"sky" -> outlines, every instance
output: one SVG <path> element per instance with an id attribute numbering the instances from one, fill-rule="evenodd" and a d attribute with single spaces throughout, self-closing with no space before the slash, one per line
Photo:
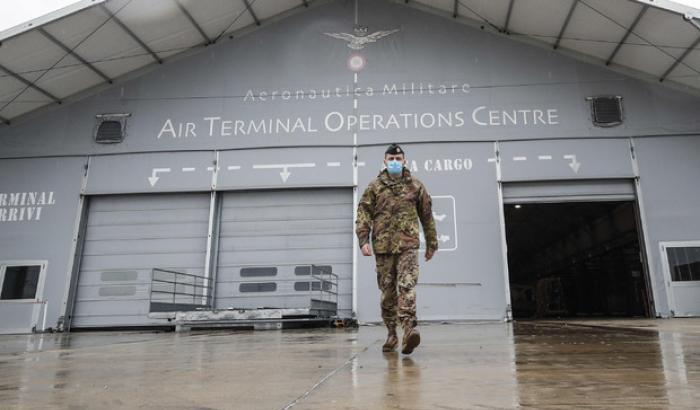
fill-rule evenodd
<path id="1" fill-rule="evenodd" d="M 676 2 L 677 3 L 686 4 L 686 5 L 700 9 L 700 0 L 675 0 Z"/>
<path id="2" fill-rule="evenodd" d="M 0 32 L 38 17 L 44 14 L 57 10 L 77 1 L 77 0 L 0 0 Z M 678 3 L 685 4 L 700 9 L 700 0 L 674 0 Z"/>
<path id="3" fill-rule="evenodd" d="M 687 5 L 695 8 L 699 8 L 700 10 L 700 0 L 675 0 L 675 2 Z"/>
<path id="4" fill-rule="evenodd" d="M 62 8 L 73 3 L 77 2 L 77 0 L 23 0 L 19 1 L 13 0 L 0 0 L 0 31 L 6 30 L 43 15 Z"/>

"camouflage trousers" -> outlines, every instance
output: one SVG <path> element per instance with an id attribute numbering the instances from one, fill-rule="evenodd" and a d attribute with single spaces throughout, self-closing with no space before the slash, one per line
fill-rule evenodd
<path id="1" fill-rule="evenodd" d="M 417 249 L 410 249 L 398 254 L 376 254 L 376 267 L 378 287 L 381 292 L 381 309 L 383 321 L 388 328 L 395 328 L 398 320 L 404 329 L 416 326 L 416 292 L 415 288 L 418 280 L 419 270 Z"/>

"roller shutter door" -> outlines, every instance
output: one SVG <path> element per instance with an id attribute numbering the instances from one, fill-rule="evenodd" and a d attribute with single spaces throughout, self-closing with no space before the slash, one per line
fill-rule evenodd
<path id="1" fill-rule="evenodd" d="M 199 275 L 203 275 L 206 250 L 210 196 L 199 194 L 158 194 L 152 195 L 109 196 L 91 198 L 73 319 L 72 327 L 113 326 L 132 326 L 162 324 L 162 320 L 148 319 L 152 268 L 160 268 Z"/>
<path id="2" fill-rule="evenodd" d="M 503 198 L 505 203 L 570 202 L 624 201 L 635 201 L 635 189 L 633 179 L 603 179 L 601 180 L 559 181 L 513 182 L 503 184 Z"/>
<path id="3" fill-rule="evenodd" d="M 301 189 L 287 190 L 225 193 L 222 204 L 217 277 L 216 306 L 221 309 L 232 308 L 299 308 L 308 307 L 311 296 L 318 293 L 319 283 L 309 276 L 309 265 L 321 266 L 339 276 L 339 315 L 350 316 L 352 305 L 352 260 L 353 228 L 352 189 Z"/>

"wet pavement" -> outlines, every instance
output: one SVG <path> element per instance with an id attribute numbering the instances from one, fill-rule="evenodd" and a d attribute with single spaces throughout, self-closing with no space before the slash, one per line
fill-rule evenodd
<path id="1" fill-rule="evenodd" d="M 328 329 L 238 332 L 227 331 L 179 333 L 100 332 L 63 335 L 0 336 L 0 408 L 158 408 L 181 409 L 374 409 L 587 408 L 700 408 L 700 320 L 675 320 L 536 322 L 422 325 L 422 344 L 411 356 L 381 353 L 385 330 L 378 326 L 363 326 L 358 329 Z"/>

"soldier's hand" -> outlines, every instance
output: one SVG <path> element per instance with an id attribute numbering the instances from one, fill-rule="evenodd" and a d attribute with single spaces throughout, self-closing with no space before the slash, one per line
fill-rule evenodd
<path id="1" fill-rule="evenodd" d="M 434 250 L 426 249 L 425 256 L 425 260 L 428 261 L 432 258 L 434 254 Z"/>
<path id="2" fill-rule="evenodd" d="M 366 244 L 362 246 L 361 250 L 363 255 L 366 256 L 371 256 L 372 254 L 372 252 L 369 244 Z"/>

